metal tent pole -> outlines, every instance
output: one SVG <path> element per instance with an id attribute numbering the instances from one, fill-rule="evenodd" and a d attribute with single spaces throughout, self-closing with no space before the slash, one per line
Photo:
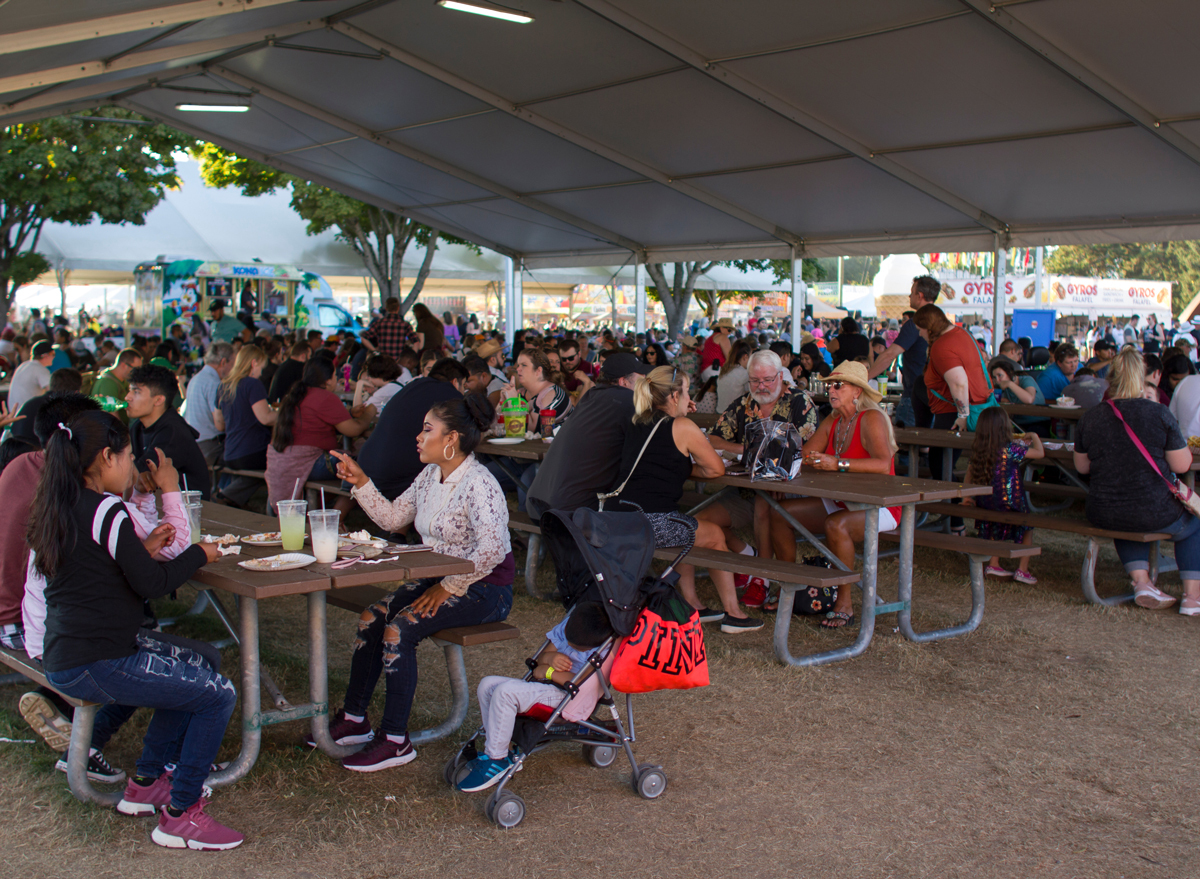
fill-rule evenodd
<path id="1" fill-rule="evenodd" d="M 636 333 L 646 333 L 646 290 L 644 265 L 639 257 L 635 265 L 635 281 Z"/>
<path id="2" fill-rule="evenodd" d="M 523 282 L 524 264 L 522 258 L 515 268 L 514 276 L 513 295 L 513 327 L 514 331 L 523 327 L 524 323 L 523 300 Z"/>
<path id="3" fill-rule="evenodd" d="M 799 354 L 803 329 L 803 320 L 805 309 L 806 287 L 797 270 L 796 248 L 794 244 L 790 248 L 790 273 L 791 295 L 790 303 L 791 311 L 791 341 L 793 352 Z"/>
<path id="4" fill-rule="evenodd" d="M 1042 304 L 1043 272 L 1043 263 L 1044 247 L 1038 246 L 1035 250 L 1035 293 L 1034 300 L 1040 307 Z"/>
<path id="5" fill-rule="evenodd" d="M 516 316 L 514 290 L 514 260 L 510 257 L 505 257 L 504 321 L 504 336 L 506 344 L 511 348 L 513 344 L 516 326 L 515 320 Z"/>
<path id="6" fill-rule="evenodd" d="M 1004 328 L 1005 292 L 1002 288 L 1006 273 L 1006 251 L 1001 246 L 1000 237 L 997 233 L 994 237 L 995 243 L 995 251 L 993 287 L 993 317 L 992 356 L 998 355 L 1000 345 L 1005 337 Z"/>

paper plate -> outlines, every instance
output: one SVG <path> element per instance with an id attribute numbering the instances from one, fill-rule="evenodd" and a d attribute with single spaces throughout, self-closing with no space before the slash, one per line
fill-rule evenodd
<path id="1" fill-rule="evenodd" d="M 302 568 L 317 561 L 314 556 L 301 553 L 283 553 L 277 555 L 256 559 L 249 559 L 238 563 L 241 568 L 258 572 L 271 572 L 292 570 Z"/>
<path id="2" fill-rule="evenodd" d="M 499 438 L 494 438 L 488 441 L 493 444 L 502 445 L 516 444 L 524 441 L 524 437 L 503 437 Z"/>
<path id="3" fill-rule="evenodd" d="M 282 545 L 282 540 L 280 532 L 265 532 L 244 537 L 241 539 L 243 543 L 255 546 L 278 546 Z"/>

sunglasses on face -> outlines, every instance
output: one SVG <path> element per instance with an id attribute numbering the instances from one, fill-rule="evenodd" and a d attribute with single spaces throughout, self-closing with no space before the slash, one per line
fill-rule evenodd
<path id="1" fill-rule="evenodd" d="M 841 381 L 826 382 L 826 387 L 833 390 L 840 390 L 847 386 L 849 383 Z"/>

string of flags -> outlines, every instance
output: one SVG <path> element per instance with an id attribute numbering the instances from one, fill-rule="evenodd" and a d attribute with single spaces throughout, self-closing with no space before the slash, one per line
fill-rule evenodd
<path id="1" fill-rule="evenodd" d="M 943 267 L 951 270 L 967 272 L 982 276 L 993 273 L 995 255 L 991 252 L 960 252 L 958 253 L 930 253 L 923 255 L 923 262 L 932 267 Z M 1008 271 L 1032 271 L 1035 263 L 1035 248 L 1023 247 L 1013 247 L 1006 251 Z"/>

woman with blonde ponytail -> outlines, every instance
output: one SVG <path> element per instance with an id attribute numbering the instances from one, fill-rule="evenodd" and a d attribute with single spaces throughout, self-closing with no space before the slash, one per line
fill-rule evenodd
<path id="1" fill-rule="evenodd" d="M 618 503 L 635 504 L 651 519 L 657 547 L 686 546 L 692 530 L 695 534 L 695 547 L 728 551 L 721 527 L 678 513 L 684 482 L 688 479 L 712 479 L 725 474 L 724 463 L 695 422 L 686 417 L 695 407 L 689 395 L 689 377 L 681 370 L 663 365 L 637 380 L 634 389 L 634 428 L 626 434 L 613 509 L 620 509 Z M 685 600 L 699 610 L 702 622 L 722 622 L 722 631 L 729 633 L 754 630 L 762 627 L 762 620 L 748 618 L 738 602 L 732 572 L 711 570 L 711 575 L 725 610 L 714 610 L 704 607 L 696 594 L 693 565 L 679 565 L 680 590 Z"/>

